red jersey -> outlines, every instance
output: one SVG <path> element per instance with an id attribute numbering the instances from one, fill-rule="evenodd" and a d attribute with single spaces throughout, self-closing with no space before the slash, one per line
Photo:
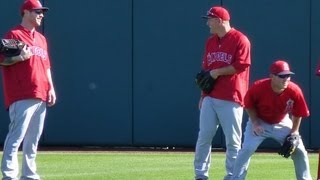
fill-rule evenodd
<path id="1" fill-rule="evenodd" d="M 224 37 L 220 38 L 216 35 L 211 36 L 208 40 L 206 44 L 205 53 L 204 58 L 202 64 L 202 68 L 206 70 L 211 70 L 231 65 L 234 67 L 237 72 L 236 74 L 219 76 L 214 87 L 209 96 L 219 99 L 231 101 L 239 103 L 241 105 L 243 105 L 243 99 L 248 88 L 249 84 L 249 68 L 251 63 L 250 48 L 250 42 L 246 36 L 237 30 L 232 28 Z"/>
<path id="2" fill-rule="evenodd" d="M 278 123 L 289 113 L 297 117 L 308 117 L 310 114 L 302 92 L 298 85 L 292 82 L 289 82 L 288 87 L 280 94 L 275 93 L 272 89 L 271 85 L 271 81 L 270 77 L 265 79 L 262 79 L 255 82 L 249 89 L 246 94 L 244 104 L 245 102 L 245 108 L 252 108 L 256 110 L 257 116 L 260 119 L 270 124 L 274 124 Z"/>
<path id="3" fill-rule="evenodd" d="M 44 101 L 47 101 L 48 92 L 49 88 L 49 83 L 47 75 L 47 71 L 50 67 L 50 62 L 48 54 L 47 43 L 46 39 L 43 35 L 36 31 L 32 32 L 20 25 L 19 25 L 6 34 L 4 38 L 13 39 L 17 39 L 22 41 L 26 43 L 31 50 L 33 54 L 30 59 L 20 62 L 10 66 L 2 66 L 3 79 L 3 83 L 5 103 L 5 107 L 8 109 L 11 104 L 16 101 L 24 99 L 38 98 Z M 4 56 L 0 56 L 0 63 L 4 60 Z"/>

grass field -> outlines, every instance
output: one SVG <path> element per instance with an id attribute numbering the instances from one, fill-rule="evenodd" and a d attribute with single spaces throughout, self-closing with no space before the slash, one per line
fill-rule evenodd
<path id="1" fill-rule="evenodd" d="M 38 172 L 44 180 L 192 180 L 194 175 L 193 172 L 193 164 L 194 152 L 155 152 L 131 151 L 127 152 L 105 151 L 65 151 L 67 152 L 60 151 L 56 152 L 44 151 L 40 151 L 37 158 Z M 275 153 L 255 153 L 252 158 L 247 177 L 247 180 L 294 180 L 295 178 L 293 163 L 291 159 L 286 159 L 281 157 Z M 210 169 L 210 179 L 215 179 L 219 180 L 223 179 L 224 173 L 224 166 L 225 154 L 221 152 L 212 152 L 212 165 Z M 310 166 L 313 179 L 316 178 L 318 158 L 318 153 L 309 153 Z M 21 159 L 21 153 L 19 158 Z"/>

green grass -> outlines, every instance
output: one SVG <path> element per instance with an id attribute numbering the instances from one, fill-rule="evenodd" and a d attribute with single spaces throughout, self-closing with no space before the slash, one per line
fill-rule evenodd
<path id="1" fill-rule="evenodd" d="M 40 151 L 37 158 L 38 172 L 44 180 L 151 180 L 192 180 L 194 176 L 193 171 L 193 164 L 194 152 L 113 152 L 109 151 L 101 152 L 54 152 Z M 263 180 L 294 180 L 295 178 L 293 163 L 291 159 L 286 159 L 281 157 L 275 153 L 255 153 L 252 158 L 247 177 L 247 180 L 254 180 L 258 179 Z M 212 164 L 210 170 L 210 179 L 223 179 L 225 171 L 224 168 L 225 154 L 218 152 L 212 152 Z M 309 153 L 310 166 L 313 179 L 315 179 L 317 171 L 318 153 Z"/>

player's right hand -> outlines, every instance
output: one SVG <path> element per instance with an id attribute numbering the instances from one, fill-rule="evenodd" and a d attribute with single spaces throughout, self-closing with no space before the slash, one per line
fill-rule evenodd
<path id="1" fill-rule="evenodd" d="M 253 126 L 253 134 L 257 136 L 258 136 L 264 133 L 264 129 L 263 128 L 260 124 L 256 123 L 254 123 Z"/>
<path id="2" fill-rule="evenodd" d="M 25 45 L 22 50 L 20 54 L 20 56 L 22 59 L 21 60 L 23 61 L 31 58 L 32 54 L 33 55 L 30 48 L 26 45 Z"/>

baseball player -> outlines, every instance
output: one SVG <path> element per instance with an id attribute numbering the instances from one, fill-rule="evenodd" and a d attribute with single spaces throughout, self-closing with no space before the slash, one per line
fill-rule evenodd
<path id="1" fill-rule="evenodd" d="M 244 135 L 244 142 L 234 165 L 233 176 L 232 180 L 245 179 L 251 157 L 261 143 L 267 138 L 271 138 L 282 144 L 284 143 L 286 137 L 290 134 L 299 134 L 299 129 L 302 117 L 306 117 L 309 116 L 309 111 L 302 92 L 298 85 L 290 81 L 290 76 L 295 73 L 290 71 L 288 63 L 282 60 L 278 60 L 273 63 L 270 68 L 270 78 L 267 78 L 256 81 L 248 91 L 245 97 L 245 108 L 249 116 L 249 118 Z M 300 137 L 299 144 L 291 156 L 294 162 L 296 177 L 299 180 L 311 180 L 308 156 L 302 141 Z"/>
<path id="2" fill-rule="evenodd" d="M 1 168 L 3 180 L 17 180 L 19 172 L 18 157 L 18 149 L 23 140 L 23 149 L 21 180 L 41 179 L 36 171 L 36 159 L 38 142 L 42 133 L 46 111 L 46 106 L 54 106 L 56 99 L 55 92 L 51 76 L 50 61 L 48 54 L 47 43 L 46 38 L 35 29 L 40 26 L 45 12 L 49 9 L 42 6 L 38 0 L 26 0 L 22 5 L 20 10 L 22 18 L 21 24 L 9 31 L 4 38 L 9 39 L 15 39 L 23 41 L 26 45 L 19 56 L 7 57 L 0 55 L 0 62 L 8 62 L 8 66 L 3 66 L 3 82 L 5 106 L 9 113 L 10 121 L 9 130 L 4 144 Z"/>
<path id="3" fill-rule="evenodd" d="M 243 112 L 243 99 L 249 83 L 249 71 L 251 62 L 250 49 L 250 43 L 247 37 L 239 31 L 230 26 L 230 14 L 225 8 L 218 6 L 213 6 L 204 17 L 206 20 L 212 36 L 208 38 L 205 48 L 205 52 L 202 64 L 204 70 L 209 70 L 212 77 L 216 80 L 215 85 L 212 91 L 208 93 L 202 91 L 199 103 L 200 113 L 199 131 L 196 145 L 194 162 L 195 180 L 208 179 L 211 155 L 212 140 L 216 133 L 219 126 L 221 125 L 225 136 L 226 144 L 226 174 L 224 179 L 230 179 L 232 174 L 233 164 L 240 148 L 242 132 L 241 127 Z"/>

